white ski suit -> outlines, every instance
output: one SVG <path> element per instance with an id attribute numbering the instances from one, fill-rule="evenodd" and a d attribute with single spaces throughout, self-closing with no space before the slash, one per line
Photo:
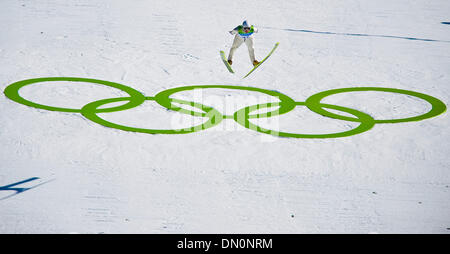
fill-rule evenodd
<path id="1" fill-rule="evenodd" d="M 234 28 L 231 32 L 230 30 L 230 34 L 235 35 L 232 46 L 229 51 L 228 60 L 232 60 L 235 50 L 239 47 L 244 43 L 244 41 L 247 46 L 251 62 L 253 63 L 256 60 L 253 45 L 253 39 L 252 34 L 258 32 L 258 30 L 252 26 L 251 27 L 251 31 L 248 33 L 244 33 L 243 30 L 243 26 L 241 25 Z"/>

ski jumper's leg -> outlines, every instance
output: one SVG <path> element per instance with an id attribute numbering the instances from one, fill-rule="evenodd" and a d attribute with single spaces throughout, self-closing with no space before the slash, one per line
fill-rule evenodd
<path id="1" fill-rule="evenodd" d="M 236 49 L 245 41 L 238 35 L 235 35 L 235 37 L 233 41 L 232 47 L 230 49 L 228 57 L 228 60 L 232 60 L 232 58 Z"/>
<path id="2" fill-rule="evenodd" d="M 245 42 L 248 48 L 249 56 L 252 63 L 256 60 L 255 57 L 255 55 L 253 45 L 253 37 L 250 37 L 246 39 Z"/>

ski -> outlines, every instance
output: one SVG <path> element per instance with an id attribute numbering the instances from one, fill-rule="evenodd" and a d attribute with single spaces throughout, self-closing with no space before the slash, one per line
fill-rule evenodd
<path id="1" fill-rule="evenodd" d="M 277 42 L 274 46 L 272 50 L 269 53 L 260 63 L 255 66 L 254 67 L 250 72 L 246 74 L 243 78 L 246 78 L 248 76 L 257 68 L 272 55 L 273 52 L 275 51 L 279 44 L 279 42 Z"/>
<path id="2" fill-rule="evenodd" d="M 220 54 L 223 62 L 227 68 L 231 73 L 234 73 L 233 69 L 232 69 L 230 64 L 228 62 L 225 56 L 225 55 L 224 51 L 220 51 Z"/>

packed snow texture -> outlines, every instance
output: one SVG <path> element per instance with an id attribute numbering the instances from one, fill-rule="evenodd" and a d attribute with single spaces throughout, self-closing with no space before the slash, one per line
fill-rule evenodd
<path id="1" fill-rule="evenodd" d="M 243 128 L 229 118 L 210 130 L 180 135 L 153 135 L 129 132 L 104 127 L 88 120 L 79 114 L 54 112 L 32 108 L 11 101 L 2 94 L 0 98 L 0 233 L 375 233 L 450 233 L 450 149 L 449 118 L 447 113 L 423 121 L 395 124 L 378 124 L 371 130 L 354 136 L 332 139 L 310 139 L 278 138 Z M 415 91 L 433 96 L 447 104 L 450 99 L 450 25 L 450 1 L 404 0 L 387 1 L 261 0 L 238 1 L 110 0 L 1 0 L 0 8 L 0 90 L 19 80 L 43 77 L 82 77 L 106 80 L 127 85 L 149 96 L 169 88 L 187 85 L 208 85 L 219 84 L 249 86 L 279 91 L 298 101 L 304 101 L 313 94 L 330 89 L 363 86 L 388 87 Z M 328 96 L 323 102 L 357 109 L 380 119 L 409 117 L 427 112 L 431 105 L 415 97 L 382 92 L 353 92 Z M 95 100 L 127 96 L 117 89 L 86 83 L 48 82 L 27 86 L 19 92 L 24 98 L 46 105 L 77 108 Z M 359 124 L 323 117 L 300 106 L 291 112 L 274 118 L 281 131 L 300 133 L 327 133 L 348 130 Z M 228 32 L 245 19 L 260 29 L 254 37 L 257 59 L 262 59 L 278 41 L 281 45 L 270 58 L 246 79 L 241 78 L 252 68 L 245 45 L 238 49 L 233 60 L 234 75 L 229 73 L 220 59 L 219 50 L 229 51 L 233 38 Z M 143 128 L 171 128 L 175 114 L 150 100 L 139 107 L 125 111 L 101 114 L 104 119 Z M 227 89 L 203 89 L 204 98 L 214 98 L 216 110 L 225 111 L 222 100 L 249 97 L 261 99 L 262 93 Z M 235 99 L 233 109 L 253 104 L 246 99 Z M 189 91 L 172 96 L 189 100 Z"/>

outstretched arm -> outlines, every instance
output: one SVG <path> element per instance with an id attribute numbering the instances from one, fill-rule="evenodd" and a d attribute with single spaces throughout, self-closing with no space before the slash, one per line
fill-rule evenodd
<path id="1" fill-rule="evenodd" d="M 234 35 L 238 33 L 238 31 L 241 27 L 242 26 L 238 26 L 234 28 L 234 29 L 228 32 L 233 35 Z"/>

